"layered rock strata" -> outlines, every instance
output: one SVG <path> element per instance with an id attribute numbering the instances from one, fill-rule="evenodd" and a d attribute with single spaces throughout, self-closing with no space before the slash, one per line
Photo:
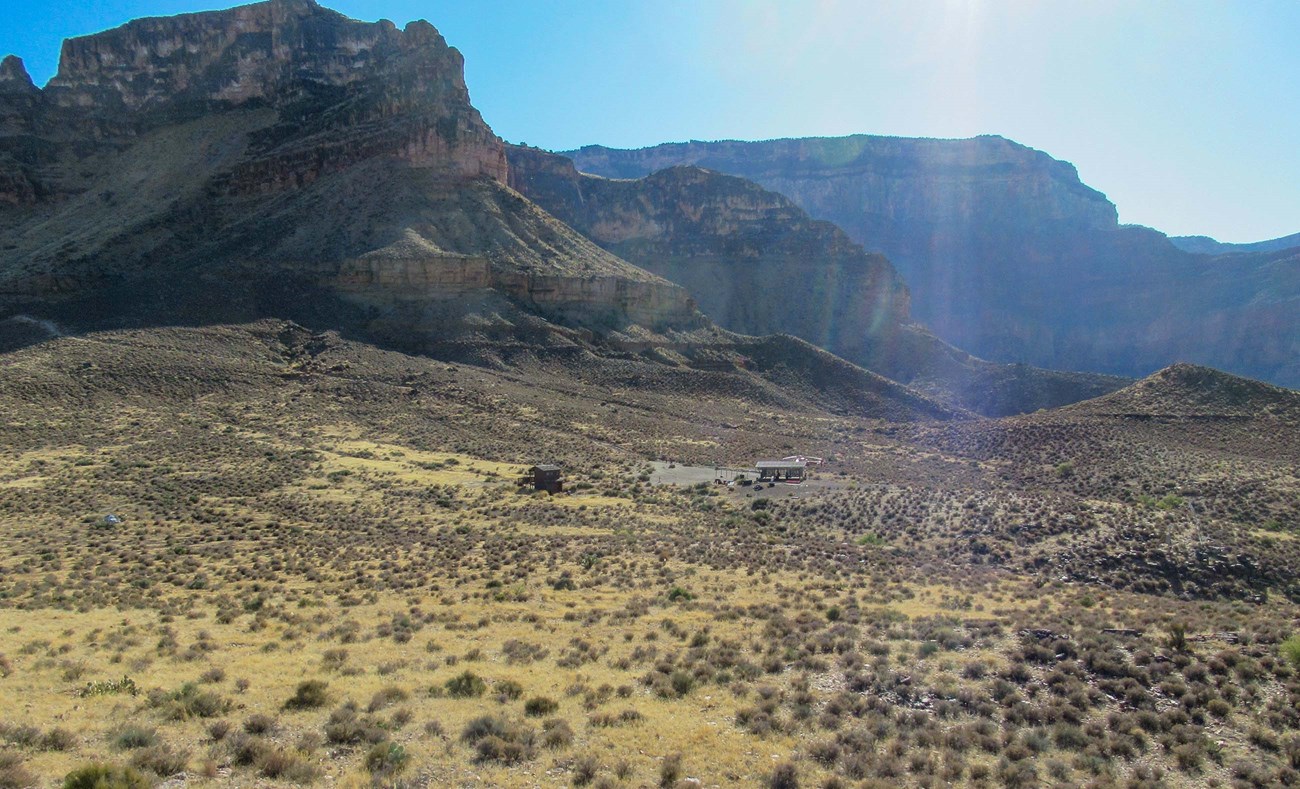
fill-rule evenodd
<path id="1" fill-rule="evenodd" d="M 1125 384 L 1126 379 L 1095 375 L 1058 373 L 1029 367 L 987 363 L 946 344 L 910 318 L 908 289 L 886 257 L 866 252 L 834 224 L 814 219 L 788 199 L 746 180 L 691 166 L 671 167 L 637 179 L 611 179 L 579 173 L 570 159 L 537 149 L 509 146 L 510 184 L 553 214 L 618 256 L 679 284 L 695 295 L 703 312 L 728 329 L 748 334 L 792 334 L 891 378 L 921 388 L 956 405 L 994 416 L 1060 405 L 1107 392 Z"/>
<path id="2" fill-rule="evenodd" d="M 854 135 L 849 137 L 666 144 L 637 151 L 592 146 L 568 153 L 582 171 L 614 178 L 637 178 L 673 165 L 695 165 L 750 179 L 793 200 L 815 218 L 832 221 L 869 250 L 885 253 L 911 287 L 913 314 L 946 340 L 988 359 L 1066 369 L 1141 375 L 1184 359 L 1292 386 L 1300 383 L 1300 250 L 1266 246 L 1219 251 L 1247 253 L 1217 256 L 1190 254 L 1153 229 L 1118 225 L 1116 207 L 1101 193 L 1081 183 L 1074 166 L 998 136 L 951 141 Z"/>
<path id="3" fill-rule="evenodd" d="M 0 252 L 0 308 L 12 313 L 48 307 L 66 318 L 109 321 L 198 320 L 275 315 L 308 318 L 327 314 L 425 346 L 415 335 L 473 338 L 484 325 L 523 326 L 538 317 L 600 333 L 639 324 L 651 331 L 692 331 L 705 325 L 687 292 L 600 249 L 507 188 L 504 146 L 470 103 L 460 56 L 429 23 L 359 22 L 304 0 L 273 0 L 228 10 L 133 21 L 117 29 L 65 41 L 57 74 L 43 90 L 33 85 L 16 57 L 0 64 L 0 207 L 0 229 L 8 242 Z"/>

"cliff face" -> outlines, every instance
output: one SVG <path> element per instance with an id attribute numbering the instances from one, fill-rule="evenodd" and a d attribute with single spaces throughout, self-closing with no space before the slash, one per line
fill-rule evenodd
<path id="1" fill-rule="evenodd" d="M 865 355 L 862 348 L 879 329 L 909 322 L 907 288 L 883 256 L 866 253 L 832 224 L 815 220 L 785 198 L 745 180 L 691 167 L 670 168 L 638 180 L 611 180 L 578 174 L 569 160 L 538 150 L 510 147 L 511 185 L 610 252 L 688 288 L 708 315 L 729 329 L 748 334 L 789 333 L 859 362 Z"/>
<path id="2" fill-rule="evenodd" d="M 581 171 L 619 178 L 638 177 L 669 166 L 690 164 L 744 177 L 787 196 L 814 215 L 833 222 L 870 248 L 876 248 L 876 236 L 900 223 L 936 239 L 957 234 L 961 228 L 1012 223 L 1040 226 L 1111 229 L 1117 225 L 1117 211 L 1102 194 L 1080 183 L 1074 166 L 1002 138 L 990 136 L 963 140 L 915 139 L 856 135 L 848 137 L 775 140 L 755 143 L 731 141 L 670 144 L 629 151 L 593 146 L 562 154 L 572 157 Z"/>
<path id="3" fill-rule="evenodd" d="M 99 111 L 160 110 L 192 103 L 225 102 L 237 104 L 256 99 L 278 102 L 307 82 L 338 87 L 361 82 L 383 71 L 420 68 L 433 82 L 420 90 L 435 103 L 468 104 L 467 90 L 459 74 L 459 58 L 427 22 L 414 22 L 401 32 L 389 21 L 372 24 L 350 20 L 306 0 L 274 0 L 222 11 L 135 20 L 108 32 L 69 39 L 63 44 L 58 72 L 46 88 L 59 105 L 89 107 Z"/>
<path id="4" fill-rule="evenodd" d="M 923 390 L 954 405 L 994 416 L 1056 406 L 1111 391 L 1127 381 L 1103 376 L 1061 374 L 1024 366 L 990 364 L 950 347 L 910 319 L 908 289 L 885 256 L 866 252 L 833 223 L 815 220 L 788 199 L 746 180 L 691 166 L 671 167 L 637 179 L 611 179 L 579 173 L 570 159 L 535 149 L 509 146 L 510 185 L 606 249 L 685 288 L 695 296 L 702 311 L 725 328 L 748 334 L 792 334 L 878 373 Z"/>
<path id="5" fill-rule="evenodd" d="M 494 341 L 520 327 L 554 323 L 553 332 L 529 330 L 535 341 L 570 343 L 573 337 L 622 330 L 633 324 L 651 332 L 693 331 L 706 325 L 685 290 L 612 256 L 506 187 L 505 147 L 470 103 L 461 57 L 429 23 L 358 22 L 307 0 L 273 0 L 228 10 L 133 21 L 117 29 L 65 41 L 57 76 L 38 90 L 15 57 L 0 63 L 0 235 L 0 314 L 42 310 L 74 323 L 235 319 L 265 315 L 327 319 L 416 348 L 480 341 L 488 325 Z"/>
<path id="6" fill-rule="evenodd" d="M 24 163 L 41 156 L 39 142 L 28 138 L 42 105 L 41 92 L 32 82 L 21 60 L 9 54 L 0 63 L 0 207 L 32 204 L 37 198 L 37 184 L 32 181 L 31 168 Z"/>
<path id="7" fill-rule="evenodd" d="M 271 108 L 276 119 L 249 141 L 248 159 L 228 178 L 229 188 L 248 192 L 294 186 L 375 155 L 388 155 L 464 178 L 483 176 L 505 182 L 504 148 L 471 105 L 463 76 L 463 59 L 427 21 L 412 22 L 401 31 L 389 21 L 363 24 L 305 0 L 272 0 L 224 11 L 137 20 L 110 31 L 65 41 L 57 75 L 42 90 L 5 91 L 0 104 L 6 115 L 22 115 L 28 121 L 23 131 L 45 143 L 45 148 L 98 146 L 120 147 L 150 130 L 237 108 Z M 43 194 L 76 190 L 58 166 L 64 157 L 48 155 L 32 163 L 45 166 Z M 0 84 L 21 83 L 0 73 Z"/>
<path id="8" fill-rule="evenodd" d="M 638 177 L 663 167 L 692 164 L 747 178 L 790 198 L 813 216 L 834 222 L 868 249 L 883 252 L 896 266 L 911 289 L 913 314 L 943 338 L 988 359 L 1139 376 L 1183 358 L 1290 385 L 1300 384 L 1300 316 L 1300 301 L 1300 278 L 1284 252 L 1259 252 L 1219 259 L 1187 254 L 1154 230 L 1117 225 L 1115 207 L 1101 194 L 1080 183 L 1073 166 L 1004 139 L 938 140 L 887 138 L 859 135 L 847 138 L 669 144 L 631 152 L 594 146 L 569 153 L 581 171 L 612 177 Z"/>

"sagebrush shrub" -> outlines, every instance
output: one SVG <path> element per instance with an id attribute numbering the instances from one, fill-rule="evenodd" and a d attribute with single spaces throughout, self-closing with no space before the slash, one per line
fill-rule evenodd
<path id="1" fill-rule="evenodd" d="M 63 789 L 150 789 L 150 782 L 142 774 L 131 768 L 117 765 L 91 764 L 74 770 L 65 777 L 62 785 Z"/>
<path id="2" fill-rule="evenodd" d="M 329 699 L 328 688 L 328 683 L 320 680 L 306 680 L 298 685 L 293 696 L 284 703 L 284 708 L 290 710 L 304 710 L 318 708 L 327 704 Z"/>

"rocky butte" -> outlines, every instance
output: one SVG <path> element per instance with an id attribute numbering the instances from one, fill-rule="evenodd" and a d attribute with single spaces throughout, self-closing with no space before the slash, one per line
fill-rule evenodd
<path id="1" fill-rule="evenodd" d="M 57 74 L 43 90 L 33 86 L 19 60 L 7 57 L 0 72 L 0 233 L 0 307 L 8 314 L 31 312 L 80 325 L 245 319 L 266 315 L 325 319 L 353 331 L 420 349 L 463 350 L 528 336 L 527 342 L 571 344 L 591 331 L 608 332 L 635 325 L 647 333 L 696 331 L 707 325 L 685 290 L 609 255 L 508 188 L 504 145 L 470 103 L 460 56 L 429 23 L 357 22 L 307 0 L 273 0 L 230 10 L 134 21 L 114 30 L 65 41 Z"/>

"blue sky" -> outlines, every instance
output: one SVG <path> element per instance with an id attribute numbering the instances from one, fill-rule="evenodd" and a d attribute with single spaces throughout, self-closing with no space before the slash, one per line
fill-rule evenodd
<path id="1" fill-rule="evenodd" d="M 1252 241 L 1300 232 L 1300 45 L 1300 2 L 1289 0 L 1210 1 L 1206 0 L 943 0 L 767 2 L 756 0 L 401 0 L 324 2 L 360 20 L 428 18 L 464 54 L 471 97 L 493 128 L 507 140 L 561 150 L 593 142 L 627 148 L 688 139 L 742 139 L 866 133 L 937 137 L 998 133 L 1076 164 L 1084 181 L 1107 194 L 1119 207 L 1121 221 L 1150 225 L 1171 234 L 1207 234 L 1226 241 Z M 6 23 L 0 31 L 0 52 L 20 54 L 39 85 L 54 74 L 60 39 L 112 27 L 134 17 L 225 7 L 221 3 L 186 0 L 116 0 L 82 3 L 0 1 Z"/>

